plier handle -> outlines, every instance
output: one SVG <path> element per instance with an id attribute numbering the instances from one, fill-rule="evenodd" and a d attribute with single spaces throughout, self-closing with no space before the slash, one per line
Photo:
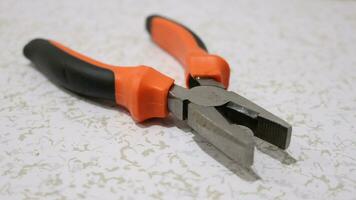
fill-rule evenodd
<path id="1" fill-rule="evenodd" d="M 135 121 L 140 122 L 150 118 L 166 118 L 170 111 L 177 119 L 186 120 L 188 125 L 231 158 L 245 166 L 250 166 L 253 162 L 254 143 L 253 135 L 284 149 L 289 146 L 292 127 L 286 122 L 236 93 L 225 91 L 229 84 L 230 69 L 228 63 L 220 56 L 209 54 L 205 45 L 199 37 L 186 27 L 179 23 L 165 17 L 154 15 L 146 18 L 146 28 L 155 43 L 175 58 L 184 66 L 187 89 L 174 84 L 174 80 L 150 67 L 144 65 L 133 67 L 114 66 L 97 61 L 70 49 L 55 41 L 43 39 L 34 39 L 24 47 L 24 55 L 34 63 L 37 69 L 55 83 L 81 95 L 114 101 L 119 105 L 127 108 Z"/>

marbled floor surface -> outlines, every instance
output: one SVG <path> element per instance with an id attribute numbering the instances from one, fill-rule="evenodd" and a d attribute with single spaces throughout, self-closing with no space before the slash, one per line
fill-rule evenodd
<path id="1" fill-rule="evenodd" d="M 349 0 L 249 1 L 90 1 L 20 1 L 0 0 L 0 199 L 254 199 L 356 199 L 356 1 Z M 224 56 L 231 66 L 231 90 L 239 93 L 261 105 L 293 125 L 293 133 L 290 147 L 285 153 L 258 141 L 252 172 L 242 169 L 182 124 L 177 129 L 174 119 L 154 120 L 136 125 L 124 109 L 89 101 L 55 86 L 31 66 L 22 54 L 22 48 L 31 38 L 42 37 L 57 40 L 85 54 L 106 62 L 121 65 L 149 65 L 174 78 L 177 84 L 183 85 L 183 71 L 179 64 L 151 42 L 144 28 L 144 18 L 153 12 L 171 17 L 185 24 L 201 36 L 211 52 Z"/>

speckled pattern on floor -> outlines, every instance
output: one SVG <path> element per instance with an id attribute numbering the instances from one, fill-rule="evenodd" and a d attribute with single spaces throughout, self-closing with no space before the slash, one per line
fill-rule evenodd
<path id="1" fill-rule="evenodd" d="M 118 1 L 114 0 L 96 1 L 21 0 L 17 1 L 0 0 L 0 199 L 252 199 L 356 199 L 356 0 L 299 0 L 283 1 L 279 0 L 219 1 Z M 239 93 L 261 105 L 293 125 L 293 133 L 290 147 L 285 153 L 258 141 L 252 172 L 242 169 L 182 124 L 177 129 L 174 119 L 152 120 L 142 124 L 136 124 L 124 109 L 92 102 L 55 86 L 35 69 L 22 54 L 22 48 L 30 40 L 36 37 L 50 38 L 61 42 L 80 52 L 107 63 L 132 66 L 142 64 L 150 65 L 175 79 L 177 84 L 184 85 L 183 69 L 179 64 L 151 42 L 144 28 L 145 17 L 153 13 L 158 13 L 180 21 L 196 32 L 203 40 L 211 52 L 223 56 L 231 66 L 231 84 L 229 89 Z"/>

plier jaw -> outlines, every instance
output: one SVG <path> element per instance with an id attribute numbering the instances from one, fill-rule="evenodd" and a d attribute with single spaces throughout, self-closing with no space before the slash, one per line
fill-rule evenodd
<path id="1" fill-rule="evenodd" d="M 217 108 L 226 118 L 230 123 L 239 124 L 248 127 L 253 132 L 255 136 L 282 149 L 287 149 L 290 143 L 291 138 L 292 126 L 288 123 L 282 119 L 254 103 L 243 97 L 233 92 L 229 92 L 228 97 L 229 101 L 226 105 Z"/>
<path id="2" fill-rule="evenodd" d="M 227 91 L 221 87 L 219 83 L 211 79 L 209 80 L 199 81 L 209 85 L 200 85 L 190 89 L 186 89 L 176 85 L 172 87 L 169 93 L 168 103 L 168 107 L 171 113 L 180 120 L 185 120 L 189 126 L 204 138 L 232 159 L 244 166 L 249 167 L 253 164 L 255 142 L 253 137 L 255 136 L 260 138 L 283 149 L 287 148 L 290 142 L 291 131 L 291 127 L 288 123 L 259 106 L 243 97 L 233 92 Z"/>

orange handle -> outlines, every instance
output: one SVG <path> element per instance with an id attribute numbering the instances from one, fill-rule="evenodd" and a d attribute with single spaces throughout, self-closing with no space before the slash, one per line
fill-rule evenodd
<path id="1" fill-rule="evenodd" d="M 115 77 L 115 95 L 117 104 L 124 106 L 128 109 L 135 120 L 139 122 L 151 118 L 165 118 L 168 114 L 168 107 L 167 103 L 168 99 L 168 93 L 174 82 L 174 80 L 147 66 L 140 66 L 136 67 L 117 67 L 114 69 Z"/>
<path id="2" fill-rule="evenodd" d="M 199 38 L 199 37 L 186 27 L 172 20 L 161 16 L 154 15 L 147 18 L 146 23 L 146 27 L 150 34 L 153 41 L 179 61 L 185 67 L 186 82 L 187 86 L 193 86 L 191 79 L 194 78 L 211 78 L 223 84 L 227 89 L 229 82 L 230 69 L 227 62 L 221 57 L 216 55 L 208 54 L 205 45 Z"/>
<path id="3" fill-rule="evenodd" d="M 173 84 L 174 80 L 162 74 L 150 67 L 145 66 L 129 67 L 121 67 L 105 64 L 90 58 L 68 48 L 57 42 L 48 40 L 39 39 L 35 39 L 25 46 L 24 51 L 25 56 L 31 60 L 39 70 L 56 83 L 66 88 L 82 95 L 113 100 L 118 104 L 127 108 L 131 114 L 134 120 L 139 122 L 151 118 L 162 118 L 168 115 L 167 99 L 169 90 Z"/>

